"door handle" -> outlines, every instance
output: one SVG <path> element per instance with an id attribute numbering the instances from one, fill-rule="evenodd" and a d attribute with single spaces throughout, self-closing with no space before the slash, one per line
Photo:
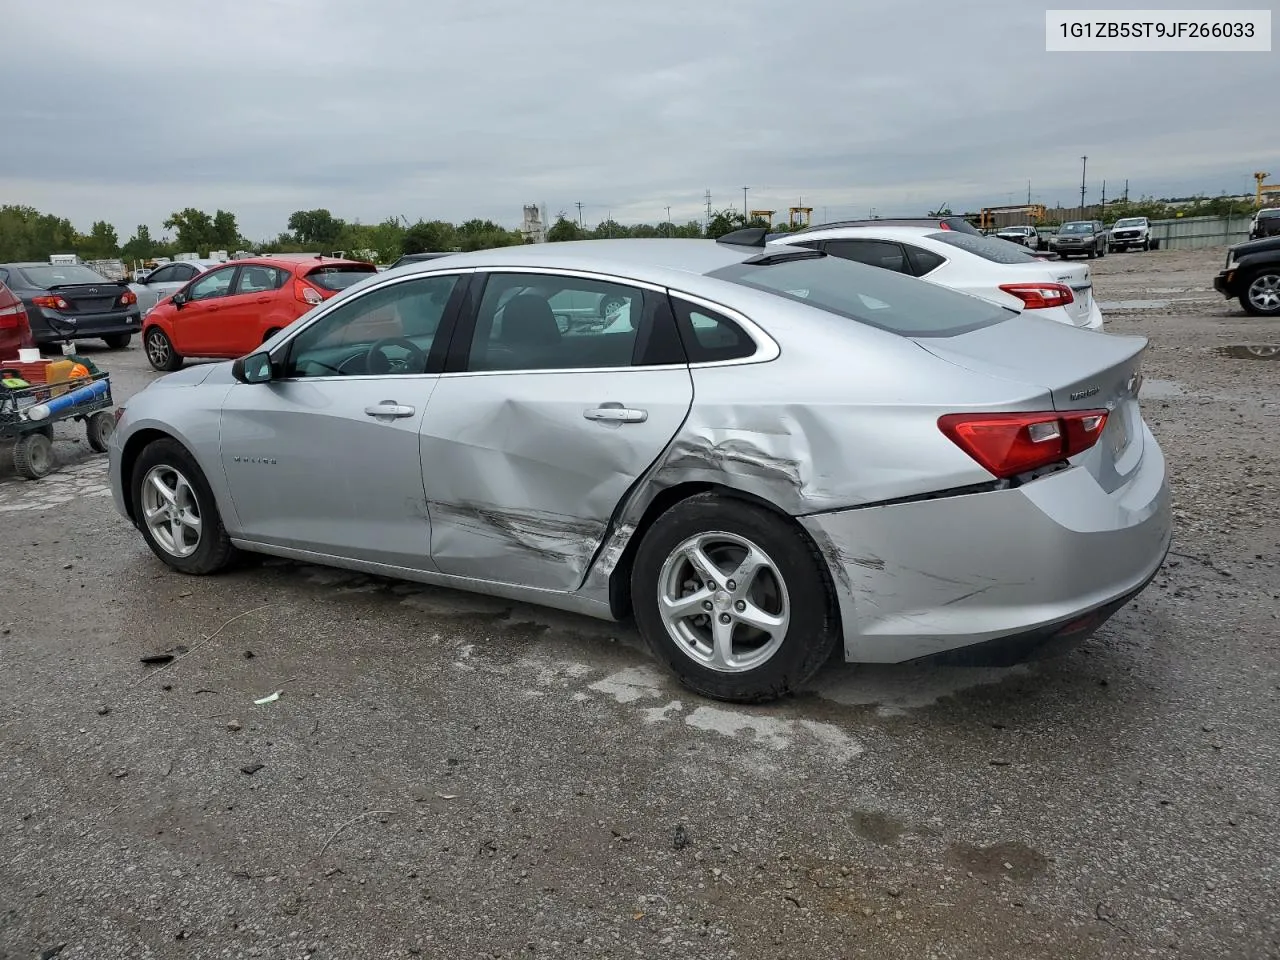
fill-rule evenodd
<path id="1" fill-rule="evenodd" d="M 394 401 L 381 401 L 379 404 L 366 407 L 364 411 L 367 416 L 378 418 L 406 418 L 414 415 L 416 409 L 412 406 L 399 404 Z"/>
<path id="2" fill-rule="evenodd" d="M 605 403 L 598 407 L 582 411 L 585 419 L 596 421 L 618 423 L 635 423 L 646 422 L 648 415 L 647 411 L 639 409 L 625 408 L 619 403 Z"/>
<path id="3" fill-rule="evenodd" d="M 271 302 L 271 298 L 266 296 L 262 296 L 257 298 L 257 303 L 263 304 Z"/>

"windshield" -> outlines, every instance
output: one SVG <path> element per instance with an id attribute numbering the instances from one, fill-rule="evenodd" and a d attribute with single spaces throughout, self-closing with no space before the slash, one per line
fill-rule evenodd
<path id="1" fill-rule="evenodd" d="M 949 337 L 1004 321 L 1018 312 L 896 272 L 831 256 L 782 260 L 769 265 L 735 264 L 707 275 L 757 289 L 906 337 Z M 966 235 L 953 234 L 964 239 L 975 239 Z"/>
<path id="2" fill-rule="evenodd" d="M 1141 227 L 1145 222 L 1145 218 L 1124 218 L 1116 221 L 1115 228 L 1132 227 Z"/>
<path id="3" fill-rule="evenodd" d="M 980 236 L 976 237 L 954 232 L 929 233 L 928 238 L 954 246 L 992 262 L 1004 264 L 1039 262 L 1037 258 L 1023 247 L 1002 241 Z"/>
<path id="4" fill-rule="evenodd" d="M 1059 232 L 1062 234 L 1085 234 L 1093 232 L 1092 224 L 1086 223 L 1067 223 L 1062 226 Z"/>
<path id="5" fill-rule="evenodd" d="M 39 265 L 20 268 L 20 272 L 32 287 L 47 289 L 55 286 L 75 284 L 110 284 L 114 283 L 91 269 L 81 265 L 70 264 L 66 265 Z"/>
<path id="6" fill-rule="evenodd" d="M 309 272 L 306 276 L 307 281 L 323 289 L 333 291 L 341 291 L 353 285 L 371 274 L 377 273 L 376 267 L 371 264 L 344 264 L 319 267 Z"/>
<path id="7" fill-rule="evenodd" d="M 1280 217 L 1280 209 L 1265 209 L 1259 211 L 1258 216 L 1259 219 L 1270 219 Z"/>

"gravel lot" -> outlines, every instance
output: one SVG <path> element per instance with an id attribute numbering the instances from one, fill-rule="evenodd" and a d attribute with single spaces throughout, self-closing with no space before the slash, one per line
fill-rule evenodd
<path id="1" fill-rule="evenodd" d="M 1076 654 L 1009 670 L 828 667 L 811 692 L 781 705 L 749 710 L 698 700 L 665 679 L 629 629 L 448 591 L 272 561 L 214 579 L 169 575 L 109 504 L 103 460 L 63 433 L 63 471 L 38 484 L 15 479 L 6 452 L 0 463 L 0 522 L 9 568 L 0 590 L 0 958 L 205 958 L 529 957 L 847 958 L 1280 957 L 1280 691 L 1276 495 L 1280 362 L 1221 355 L 1215 348 L 1280 341 L 1280 330 L 1215 295 L 1209 284 L 1225 253 L 1220 250 L 1116 254 L 1092 264 L 1110 331 L 1151 337 L 1144 408 L 1175 472 L 1176 551 L 1152 586 Z M 138 344 L 123 353 L 95 350 L 122 399 L 152 377 Z M 190 652 L 165 668 L 144 668 L 139 657 L 183 646 Z"/>

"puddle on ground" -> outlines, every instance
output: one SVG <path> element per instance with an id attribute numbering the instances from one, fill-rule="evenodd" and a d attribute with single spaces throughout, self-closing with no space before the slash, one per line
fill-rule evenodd
<path id="1" fill-rule="evenodd" d="M 1140 394 L 1143 399 L 1160 399 L 1183 396 L 1185 392 L 1181 384 L 1173 380 L 1151 379 L 1145 379 L 1142 384 Z"/>
<path id="2" fill-rule="evenodd" d="M 1216 347 L 1215 351 L 1218 355 L 1239 359 L 1252 359 L 1273 360 L 1280 359 L 1280 344 L 1233 344 Z"/>

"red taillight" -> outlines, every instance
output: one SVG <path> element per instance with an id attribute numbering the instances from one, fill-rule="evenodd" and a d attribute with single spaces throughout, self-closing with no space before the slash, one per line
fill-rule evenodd
<path id="1" fill-rule="evenodd" d="M 127 306 L 135 304 L 137 300 L 136 294 L 131 291 L 125 291 L 120 298 L 120 304 L 123 306 Z"/>
<path id="2" fill-rule="evenodd" d="M 312 306 L 319 304 L 325 299 L 321 292 L 301 278 L 295 278 L 293 285 L 294 295 L 297 300 Z"/>
<path id="3" fill-rule="evenodd" d="M 937 423 L 944 434 L 989 472 L 1000 478 L 1008 478 L 1066 460 L 1092 447 L 1100 437 L 1108 417 L 1108 410 L 1094 409 L 1060 414 L 1055 412 L 1013 413 L 971 413 L 943 415 Z"/>
<path id="4" fill-rule="evenodd" d="M 25 310 L 20 303 L 6 307 L 0 307 L 0 329 L 22 329 L 28 326 Z"/>
<path id="5" fill-rule="evenodd" d="M 1074 301 L 1074 296 L 1070 287 L 1057 283 L 1012 283 L 1000 285 L 999 289 L 1023 300 L 1024 309 L 1040 309 L 1052 307 L 1066 306 Z"/>
<path id="6" fill-rule="evenodd" d="M 69 310 L 69 304 L 62 297 L 54 295 L 46 296 L 43 295 L 32 298 L 32 302 L 37 306 L 48 309 L 65 310 Z"/>

